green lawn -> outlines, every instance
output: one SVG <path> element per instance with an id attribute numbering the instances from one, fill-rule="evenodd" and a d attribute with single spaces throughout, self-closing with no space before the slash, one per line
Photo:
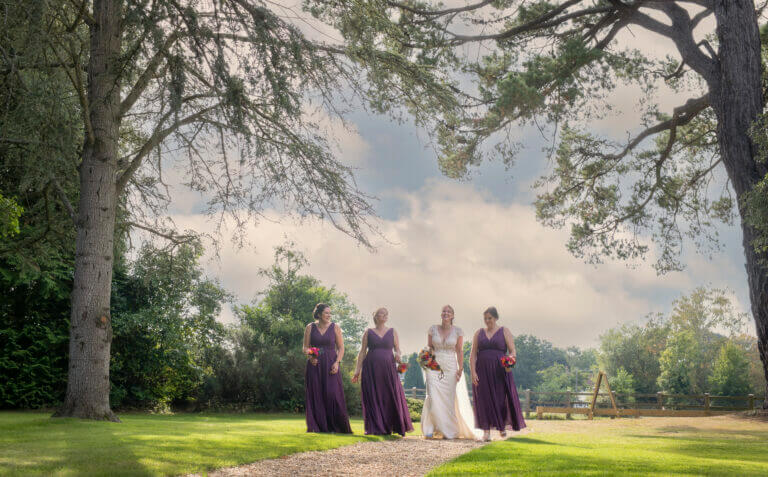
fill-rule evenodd
<path id="1" fill-rule="evenodd" d="M 352 420 L 354 435 L 307 434 L 303 415 L 227 414 L 183 414 L 170 416 L 139 414 L 120 414 L 122 423 L 94 422 L 72 419 L 51 419 L 49 414 L 26 412 L 1 412 L 0 417 L 0 475 L 174 475 L 236 465 L 303 451 L 328 449 L 361 441 L 382 439 L 362 435 L 362 420 Z"/>
<path id="2" fill-rule="evenodd" d="M 701 419 L 675 418 L 654 418 L 589 421 L 529 421 L 530 432 L 477 449 L 433 470 L 430 476 L 461 475 L 650 475 L 702 475 L 767 476 L 768 470 L 768 423 L 721 416 Z"/>

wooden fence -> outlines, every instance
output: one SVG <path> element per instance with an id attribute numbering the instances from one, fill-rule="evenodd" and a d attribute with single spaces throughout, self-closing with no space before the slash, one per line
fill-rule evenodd
<path id="1" fill-rule="evenodd" d="M 683 395 L 660 393 L 646 394 L 638 393 L 632 394 L 612 393 L 618 409 L 614 410 L 608 392 L 598 393 L 594 410 L 589 409 L 594 392 L 542 392 L 523 390 L 519 395 L 522 408 L 527 418 L 533 410 L 540 418 L 545 413 L 553 413 L 566 414 L 566 418 L 574 414 L 605 416 L 661 416 L 696 417 L 722 414 L 737 411 L 754 410 L 756 403 L 761 403 L 763 398 L 752 394 L 741 396 L 717 396 L 708 394 L 694 395 Z M 405 389 L 406 396 L 418 399 L 424 399 L 427 390 L 418 388 Z"/>

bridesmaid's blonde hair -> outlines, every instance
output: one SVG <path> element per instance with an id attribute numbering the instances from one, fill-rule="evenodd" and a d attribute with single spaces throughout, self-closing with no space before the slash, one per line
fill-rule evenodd
<path id="1" fill-rule="evenodd" d="M 389 312 L 388 311 L 385 307 L 380 307 L 382 308 L 378 308 L 373 314 L 373 319 L 374 325 L 377 325 L 377 318 L 380 312 L 385 311 Z"/>

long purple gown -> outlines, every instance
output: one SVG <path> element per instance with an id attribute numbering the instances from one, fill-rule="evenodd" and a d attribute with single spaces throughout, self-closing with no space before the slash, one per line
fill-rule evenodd
<path id="1" fill-rule="evenodd" d="M 312 365 L 308 359 L 305 374 L 307 432 L 323 432 L 352 433 L 347 412 L 340 371 L 330 375 L 331 368 L 337 357 L 335 341 L 336 337 L 334 329 L 335 323 L 331 323 L 323 335 L 319 330 L 313 322 L 310 334 L 310 347 L 316 347 L 320 350 L 317 365 Z"/>
<path id="2" fill-rule="evenodd" d="M 404 392 L 398 376 L 393 353 L 394 343 L 394 332 L 391 327 L 381 338 L 372 330 L 367 330 L 367 354 L 362 365 L 361 382 L 362 406 L 364 419 L 365 435 L 385 435 L 397 433 L 403 436 L 413 428 Z"/>
<path id="3" fill-rule="evenodd" d="M 506 354 L 507 348 L 502 327 L 501 326 L 489 340 L 484 329 L 480 330 L 478 338 L 478 348 L 476 370 L 479 381 L 478 385 L 473 385 L 473 390 L 475 421 L 475 427 L 485 430 L 495 428 L 500 431 L 508 429 L 519 430 L 526 427 L 521 410 L 512 372 L 506 372 L 500 361 L 501 357 Z"/>

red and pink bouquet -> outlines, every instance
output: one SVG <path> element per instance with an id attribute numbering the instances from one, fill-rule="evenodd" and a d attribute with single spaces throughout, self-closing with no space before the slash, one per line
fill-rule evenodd
<path id="1" fill-rule="evenodd" d="M 408 367 L 408 364 L 404 363 L 400 363 L 397 367 L 397 371 L 400 375 L 401 374 L 405 373 Z"/>
<path id="2" fill-rule="evenodd" d="M 318 358 L 320 350 L 316 347 L 309 347 L 308 350 L 307 355 L 310 357 Z"/>
<path id="3" fill-rule="evenodd" d="M 511 372 L 513 366 L 514 368 L 516 361 L 515 357 L 511 356 L 502 356 L 500 360 L 502 365 L 504 368 L 506 372 Z"/>
<path id="4" fill-rule="evenodd" d="M 440 380 L 445 375 L 441 367 L 434 357 L 434 353 L 428 348 L 424 348 L 419 354 L 418 358 L 420 366 L 426 370 L 440 371 Z"/>

